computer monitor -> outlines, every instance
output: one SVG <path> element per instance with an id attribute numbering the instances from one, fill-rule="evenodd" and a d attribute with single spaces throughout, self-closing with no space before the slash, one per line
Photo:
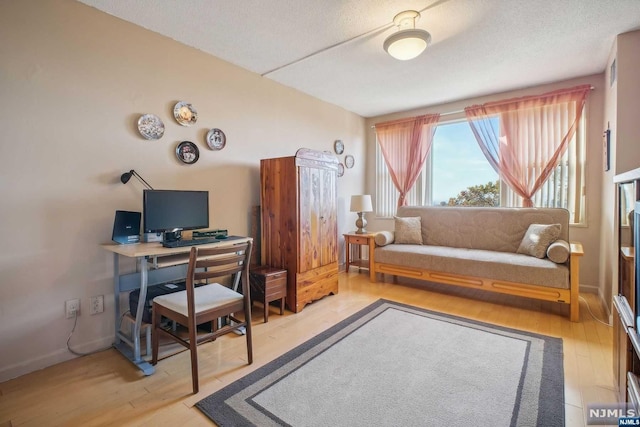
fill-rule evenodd
<path id="1" fill-rule="evenodd" d="M 179 231 L 209 228 L 209 202 L 208 191 L 166 190 L 143 190 L 143 225 L 145 233 L 165 233 L 165 240 L 174 240 L 180 237 Z"/>

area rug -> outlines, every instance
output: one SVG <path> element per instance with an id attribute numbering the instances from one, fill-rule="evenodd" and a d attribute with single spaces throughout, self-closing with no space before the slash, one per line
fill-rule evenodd
<path id="1" fill-rule="evenodd" d="M 379 300 L 324 332 L 239 380 L 198 402 L 196 406 L 219 426 L 459 426 L 564 426 L 564 386 L 562 340 L 473 321 L 385 300 Z"/>

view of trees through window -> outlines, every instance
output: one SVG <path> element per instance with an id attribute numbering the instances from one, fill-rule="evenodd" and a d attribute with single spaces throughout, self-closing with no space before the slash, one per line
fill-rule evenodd
<path id="1" fill-rule="evenodd" d="M 437 127 L 434 137 L 431 152 L 432 190 L 431 205 L 484 206 L 500 206 L 500 189 L 497 174 L 490 165 L 480 148 L 466 120 L 452 123 L 442 123 Z"/>
<path id="2" fill-rule="evenodd" d="M 407 195 L 407 204 L 412 205 L 457 206 L 521 206 L 521 198 L 503 182 L 485 157 L 467 121 L 463 120 L 452 122 L 439 122 L 434 135 L 430 153 L 423 170 L 412 190 Z M 535 207 L 557 207 L 569 210 L 572 223 L 583 223 L 585 219 L 584 211 L 586 191 L 584 187 L 585 143 L 585 121 L 583 112 L 583 119 L 559 164 L 532 199 Z M 376 165 L 377 176 L 376 185 L 376 214 L 380 217 L 392 217 L 396 212 L 399 193 L 393 184 L 378 145 Z M 497 134 L 500 119 L 496 118 L 491 122 Z"/>

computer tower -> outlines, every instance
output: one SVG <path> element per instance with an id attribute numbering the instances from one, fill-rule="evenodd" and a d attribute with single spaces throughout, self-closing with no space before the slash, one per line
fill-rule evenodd
<path id="1" fill-rule="evenodd" d="M 181 282 L 169 283 L 151 286 L 148 287 L 143 310 L 142 321 L 146 323 L 151 323 L 152 319 L 151 312 L 152 314 L 152 302 L 155 297 L 158 296 L 180 291 L 185 290 L 186 286 L 184 281 Z M 140 289 L 130 292 L 129 297 L 129 306 L 131 314 L 135 319 L 137 312 L 137 308 L 140 295 Z"/>

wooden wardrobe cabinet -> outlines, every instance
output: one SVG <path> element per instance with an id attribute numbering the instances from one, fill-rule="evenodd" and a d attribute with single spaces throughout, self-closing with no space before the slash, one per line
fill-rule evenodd
<path id="1" fill-rule="evenodd" d="M 338 246 L 337 223 L 337 181 L 338 161 L 334 154 L 301 148 L 294 156 L 260 160 L 261 186 L 262 264 L 287 270 L 287 291 L 286 304 L 291 311 L 298 312 L 307 304 L 324 296 L 338 293 Z"/>

